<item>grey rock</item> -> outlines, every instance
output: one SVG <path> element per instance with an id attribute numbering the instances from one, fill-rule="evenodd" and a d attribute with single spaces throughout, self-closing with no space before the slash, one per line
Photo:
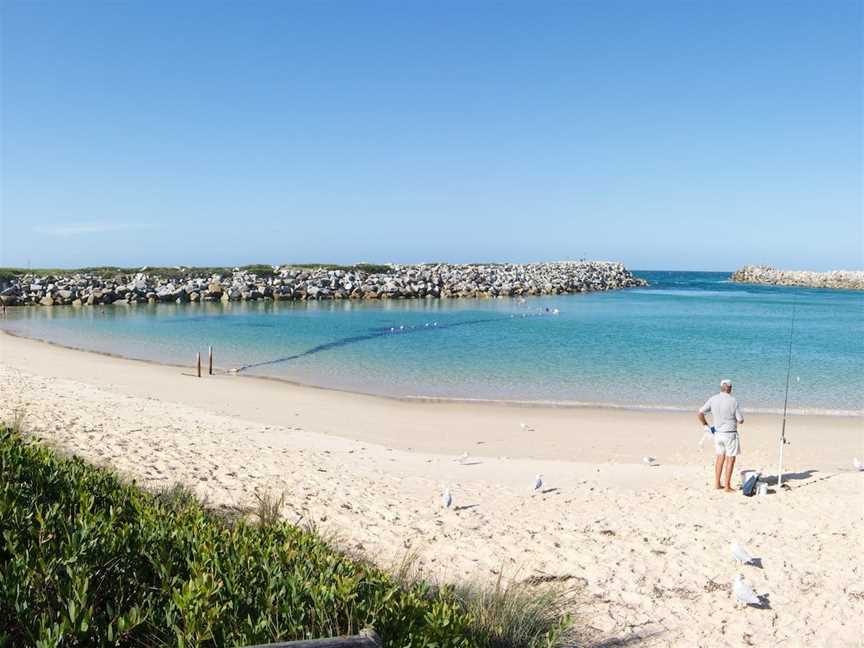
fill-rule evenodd
<path id="1" fill-rule="evenodd" d="M 515 296 L 570 293 L 618 289 L 646 285 L 644 281 L 635 277 L 620 263 L 579 261 L 575 262 L 521 264 L 441 264 L 391 265 L 381 272 L 276 267 L 272 276 L 261 276 L 237 269 L 225 276 L 216 274 L 208 278 L 197 276 L 190 269 L 176 268 L 176 274 L 169 279 L 148 275 L 145 269 L 133 276 L 121 276 L 107 280 L 95 275 L 39 276 L 31 274 L 4 280 L 1 295 L 6 303 L 47 304 L 49 296 L 54 305 L 78 300 L 89 305 L 115 302 L 136 303 L 203 301 L 338 299 L 439 299 L 456 297 L 493 298 Z"/>
<path id="2" fill-rule="evenodd" d="M 730 275 L 733 282 L 769 285 L 777 285 L 856 290 L 864 290 L 864 271 L 853 271 L 843 270 L 823 272 L 780 270 L 767 266 L 755 266 L 747 265 Z"/>

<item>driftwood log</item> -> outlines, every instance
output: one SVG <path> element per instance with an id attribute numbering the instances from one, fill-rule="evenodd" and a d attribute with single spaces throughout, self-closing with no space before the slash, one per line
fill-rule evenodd
<path id="1" fill-rule="evenodd" d="M 259 645 L 246 647 L 247 648 L 381 648 L 382 645 L 379 636 L 372 630 L 362 630 L 359 635 L 311 640 L 302 640 Z"/>

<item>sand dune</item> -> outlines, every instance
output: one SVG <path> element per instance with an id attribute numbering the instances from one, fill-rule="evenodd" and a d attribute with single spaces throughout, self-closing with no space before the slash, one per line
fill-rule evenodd
<path id="1" fill-rule="evenodd" d="M 697 447 L 700 432 L 691 414 L 445 403 L 414 403 L 307 388 L 259 379 L 221 376 L 196 379 L 186 370 L 76 351 L 0 334 L 0 417 L 24 410 L 28 429 L 48 441 L 97 463 L 112 466 L 149 487 L 184 482 L 213 504 L 243 508 L 253 504 L 255 491 L 286 492 L 286 518 L 311 522 L 346 546 L 387 565 L 415 552 L 420 566 L 431 576 L 448 580 L 545 577 L 579 587 L 583 601 L 576 613 L 597 638 L 641 637 L 648 646 L 832 645 L 859 646 L 864 604 L 864 569 L 859 562 L 864 540 L 864 473 L 851 471 L 852 456 L 864 456 L 864 427 L 860 418 L 794 417 L 788 427 L 788 491 L 752 499 L 711 489 L 711 450 Z M 745 454 L 741 466 L 774 471 L 778 417 L 753 416 L 742 429 Z M 770 609 L 737 609 L 730 595 L 732 578 L 739 572 L 770 601 Z M 728 549 L 732 539 L 744 544 L 763 561 L 763 569 L 735 564 Z M 441 510 L 439 493 L 445 485 L 453 492 L 455 509 Z M 536 473 L 544 473 L 543 491 L 531 491 Z M 644 466 L 640 458 L 657 456 L 659 467 Z M 452 461 L 467 450 L 468 461 Z"/>

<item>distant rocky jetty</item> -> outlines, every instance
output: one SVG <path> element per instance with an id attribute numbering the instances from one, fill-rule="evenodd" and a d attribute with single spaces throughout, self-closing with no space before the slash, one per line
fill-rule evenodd
<path id="1" fill-rule="evenodd" d="M 864 290 L 864 271 L 849 271 L 843 270 L 824 272 L 780 270 L 765 266 L 752 266 L 748 265 L 734 272 L 731 277 L 733 282 L 745 283 L 823 288 L 858 290 Z"/>
<path id="2" fill-rule="evenodd" d="M 367 271 L 361 266 L 345 269 L 328 267 L 256 266 L 257 272 L 239 268 L 202 276 L 201 269 L 181 268 L 150 273 L 146 267 L 135 273 L 120 273 L 113 275 L 105 270 L 87 273 L 24 274 L 7 276 L 0 285 L 0 300 L 7 305 L 75 305 L 208 302 L 217 301 L 363 299 L 484 298 L 544 295 L 599 291 L 642 286 L 648 282 L 634 276 L 620 263 L 591 261 L 552 263 L 460 265 L 446 264 L 375 266 Z"/>

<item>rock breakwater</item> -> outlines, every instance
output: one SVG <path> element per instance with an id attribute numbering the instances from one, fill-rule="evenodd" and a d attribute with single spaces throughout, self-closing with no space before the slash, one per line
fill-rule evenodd
<path id="1" fill-rule="evenodd" d="M 174 272 L 148 273 L 146 267 L 135 273 L 108 274 L 75 272 L 47 274 L 29 273 L 7 277 L 0 288 L 0 300 L 7 305 L 116 305 L 164 302 L 175 303 L 214 301 L 358 299 L 483 298 L 528 296 L 600 291 L 642 286 L 648 283 L 634 276 L 621 263 L 592 261 L 520 264 L 433 264 L 376 266 L 376 270 L 317 268 L 282 266 L 257 272 L 236 268 L 204 276 L 193 268 L 179 268 Z"/>
<path id="2" fill-rule="evenodd" d="M 780 270 L 766 266 L 756 266 L 748 265 L 734 272 L 731 277 L 733 282 L 759 284 L 857 290 L 864 290 L 864 271 L 852 271 L 842 270 L 823 272 Z"/>

